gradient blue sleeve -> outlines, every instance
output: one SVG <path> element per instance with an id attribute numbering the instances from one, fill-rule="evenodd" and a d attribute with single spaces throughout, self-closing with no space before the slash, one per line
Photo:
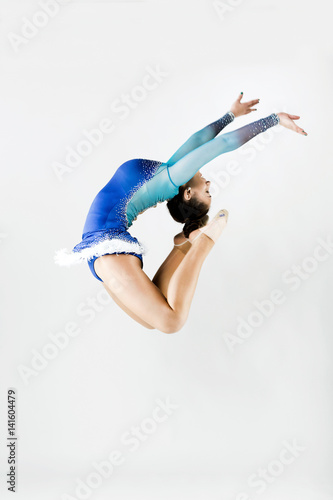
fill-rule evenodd
<path id="1" fill-rule="evenodd" d="M 229 124 L 233 121 L 235 117 L 232 112 L 228 112 L 222 117 L 192 135 L 173 155 L 166 163 L 169 165 L 172 165 L 178 161 L 190 152 L 204 144 L 210 141 L 214 138 Z"/>
<path id="2" fill-rule="evenodd" d="M 256 136 L 279 123 L 279 117 L 274 113 L 267 117 L 261 119 L 234 131 L 220 135 L 191 151 L 180 159 L 175 163 L 171 165 L 167 162 L 169 178 L 174 186 L 181 186 L 190 180 L 200 168 L 218 156 L 236 149 L 240 147 L 252 139 Z"/>

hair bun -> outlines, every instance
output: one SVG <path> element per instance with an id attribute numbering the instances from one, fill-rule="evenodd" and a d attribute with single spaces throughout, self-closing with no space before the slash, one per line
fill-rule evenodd
<path id="1" fill-rule="evenodd" d="M 197 229 L 206 225 L 209 219 L 208 215 L 204 215 L 204 216 L 198 219 L 194 220 L 188 219 L 185 223 L 183 229 L 184 234 L 186 238 L 188 238 L 190 233 Z"/>

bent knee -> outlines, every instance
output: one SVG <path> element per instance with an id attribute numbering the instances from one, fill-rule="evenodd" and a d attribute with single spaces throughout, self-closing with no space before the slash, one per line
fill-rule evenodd
<path id="1" fill-rule="evenodd" d="M 156 328 L 160 330 L 161 332 L 169 334 L 176 333 L 181 330 L 184 325 L 186 321 L 186 318 L 183 318 L 176 314 L 175 312 L 171 311 L 171 313 L 163 317 Z"/>

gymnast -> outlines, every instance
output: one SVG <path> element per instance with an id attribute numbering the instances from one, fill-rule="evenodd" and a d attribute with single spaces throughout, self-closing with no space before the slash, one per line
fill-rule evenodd
<path id="1" fill-rule="evenodd" d="M 224 116 L 191 136 L 166 163 L 144 159 L 133 159 L 125 162 L 118 168 L 112 178 L 96 196 L 89 211 L 83 230 L 82 241 L 69 252 L 63 248 L 56 253 L 55 260 L 58 265 L 66 265 L 86 261 L 92 273 L 102 284 L 112 298 L 130 317 L 148 329 L 156 329 L 165 333 L 179 332 L 186 322 L 202 265 L 227 223 L 228 211 L 221 210 L 208 222 L 208 213 L 211 203 L 210 182 L 203 177 L 199 169 L 219 155 L 235 150 L 259 134 L 278 124 L 303 135 L 308 134 L 293 122 L 300 117 L 282 112 L 268 116 L 236 130 L 217 136 L 221 131 L 237 117 L 253 112 L 260 99 L 242 102 L 242 92 Z M 142 269 L 144 246 L 127 231 L 140 213 L 166 200 L 172 219 L 184 224 L 183 231 L 174 237 L 174 247 L 151 281 Z"/>

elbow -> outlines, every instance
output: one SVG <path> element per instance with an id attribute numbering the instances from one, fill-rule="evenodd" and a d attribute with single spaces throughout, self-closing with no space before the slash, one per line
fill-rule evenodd
<path id="1" fill-rule="evenodd" d="M 240 140 L 237 137 L 233 136 L 234 137 L 230 136 L 231 137 L 226 137 L 225 140 L 226 149 L 228 152 L 239 148 L 242 144 Z"/>

